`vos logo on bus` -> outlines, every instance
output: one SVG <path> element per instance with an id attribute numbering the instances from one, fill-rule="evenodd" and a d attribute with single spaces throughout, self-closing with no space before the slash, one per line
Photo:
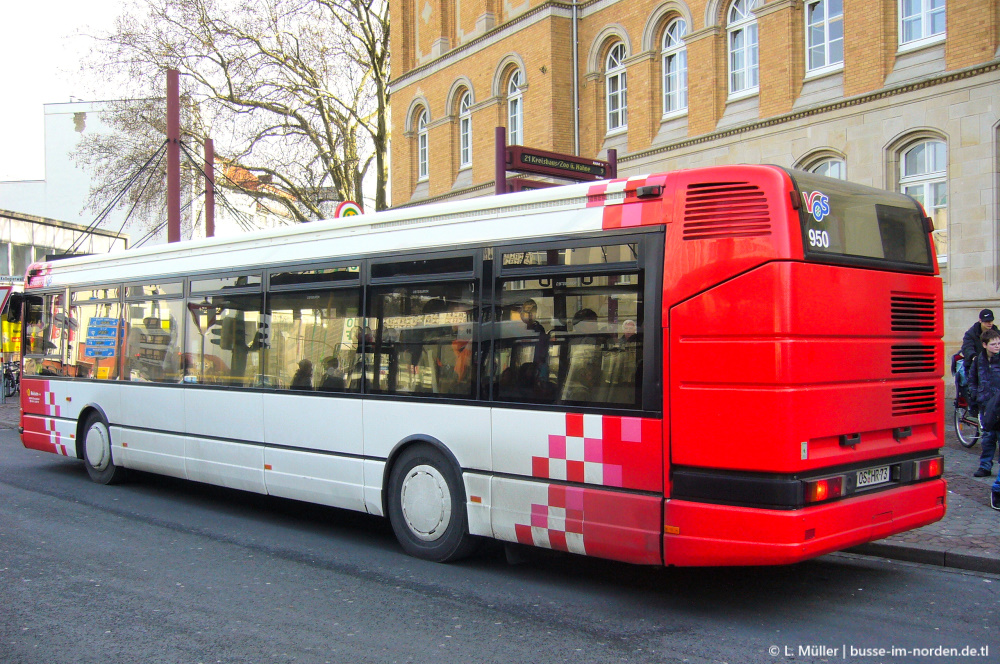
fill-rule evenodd
<path id="1" fill-rule="evenodd" d="M 814 191 L 809 194 L 802 193 L 803 199 L 807 208 L 817 222 L 822 221 L 825 217 L 829 215 L 831 211 L 829 203 L 829 197 L 818 191 Z"/>

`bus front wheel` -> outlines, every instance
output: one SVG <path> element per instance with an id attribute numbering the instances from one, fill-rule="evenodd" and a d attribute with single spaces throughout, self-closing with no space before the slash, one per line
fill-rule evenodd
<path id="1" fill-rule="evenodd" d="M 115 465 L 113 461 L 110 431 L 106 422 L 96 412 L 89 415 L 83 427 L 83 457 L 88 474 L 93 481 L 102 484 L 115 484 L 121 482 L 125 477 L 126 469 Z"/>
<path id="2" fill-rule="evenodd" d="M 405 450 L 393 466 L 389 481 L 388 514 L 394 532 L 403 549 L 410 555 L 435 562 L 448 562 L 468 555 L 475 549 L 476 540 L 468 534 L 466 509 L 458 470 L 441 452 L 427 445 L 419 445 Z"/>

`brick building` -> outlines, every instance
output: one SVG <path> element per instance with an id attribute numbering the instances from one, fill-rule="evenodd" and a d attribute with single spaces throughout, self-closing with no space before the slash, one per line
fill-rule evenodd
<path id="1" fill-rule="evenodd" d="M 726 163 L 771 163 L 817 171 L 882 188 L 906 191 L 921 200 L 935 221 L 935 237 L 945 292 L 946 348 L 956 346 L 982 306 L 1000 306 L 1000 4 L 997 0 L 686 0 L 390 0 L 393 63 L 391 173 L 393 206 L 490 194 L 494 185 L 494 126 L 506 126 L 510 143 L 591 157 L 604 157 L 610 147 L 618 150 L 620 176 Z"/>

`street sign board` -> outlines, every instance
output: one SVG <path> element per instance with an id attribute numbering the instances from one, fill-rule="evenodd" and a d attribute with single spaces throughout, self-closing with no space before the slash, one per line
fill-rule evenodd
<path id="1" fill-rule="evenodd" d="M 607 179 L 610 175 L 609 161 L 590 159 L 529 148 L 524 146 L 507 146 L 506 164 L 507 170 L 528 172 L 582 181 Z"/>
<path id="2" fill-rule="evenodd" d="M 87 329 L 87 335 L 85 342 L 84 357 L 101 358 L 115 357 L 118 339 L 118 319 L 110 317 L 91 317 L 88 322 Z"/>

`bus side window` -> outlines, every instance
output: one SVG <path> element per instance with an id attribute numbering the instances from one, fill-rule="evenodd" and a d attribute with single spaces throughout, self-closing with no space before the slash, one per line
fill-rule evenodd
<path id="1" fill-rule="evenodd" d="M 55 376 L 64 375 L 64 350 L 66 342 L 68 324 L 65 307 L 65 295 L 60 293 L 26 298 L 25 324 L 23 333 L 25 338 L 25 371 L 28 375 Z"/>
<path id="2" fill-rule="evenodd" d="M 494 354 L 496 377 L 495 394 L 499 400 L 506 401 L 628 408 L 641 406 L 642 335 L 643 313 L 640 274 L 597 274 L 590 276 L 507 280 L 500 288 L 504 319 L 495 327 L 498 331 Z"/>
<path id="3" fill-rule="evenodd" d="M 471 282 L 461 281 L 378 288 L 372 291 L 372 318 L 371 361 L 375 376 L 370 384 L 373 392 L 457 398 L 471 398 L 475 396 L 476 366 L 473 356 L 475 348 L 477 297 Z"/>
<path id="4" fill-rule="evenodd" d="M 127 328 L 125 332 L 125 363 L 123 379 L 136 382 L 180 382 L 181 341 L 180 326 L 183 320 L 184 301 L 151 299 L 127 304 Z"/>
<path id="5" fill-rule="evenodd" d="M 330 288 L 276 292 L 269 295 L 266 322 L 268 329 L 268 341 L 264 350 L 263 387 L 325 392 L 360 391 L 360 360 L 359 341 L 363 328 L 363 322 L 360 317 L 360 288 Z"/>
<path id="6" fill-rule="evenodd" d="M 85 287 L 71 290 L 70 307 L 65 322 L 66 331 L 65 364 L 64 375 L 71 377 L 104 380 L 114 380 L 118 378 L 122 363 L 122 350 L 124 323 L 121 319 L 120 287 L 113 286 Z"/>
<path id="7" fill-rule="evenodd" d="M 262 296 L 257 294 L 203 296 L 199 301 L 193 298 L 187 305 L 190 316 L 187 327 L 185 349 L 181 364 L 184 382 L 242 387 L 256 385 L 261 371 L 260 352 L 262 345 Z"/>

